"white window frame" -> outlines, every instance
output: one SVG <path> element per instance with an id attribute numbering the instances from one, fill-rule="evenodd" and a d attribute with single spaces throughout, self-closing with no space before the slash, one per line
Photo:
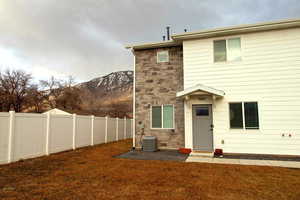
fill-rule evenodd
<path id="1" fill-rule="evenodd" d="M 175 108 L 174 104 L 164 104 L 160 105 L 151 105 L 150 112 L 150 128 L 153 129 L 160 129 L 171 130 L 175 129 Z M 164 106 L 172 106 L 173 108 L 173 127 L 171 128 L 162 128 L 164 127 L 163 124 L 164 126 L 163 121 L 163 110 Z M 160 128 L 153 128 L 152 125 L 152 107 L 161 107 L 161 118 L 162 122 L 161 123 L 162 127 Z"/>
<path id="2" fill-rule="evenodd" d="M 212 57 L 213 63 L 217 64 L 220 63 L 226 63 L 230 62 L 228 63 L 235 62 L 241 62 L 243 59 L 243 55 L 242 48 L 243 50 L 242 37 L 240 36 L 234 36 L 236 37 L 231 37 L 221 38 L 213 40 L 212 45 L 212 55 L 213 55 Z M 240 48 L 241 52 L 241 60 L 237 61 L 228 61 L 228 40 L 232 39 L 236 39 L 234 38 L 239 38 L 240 40 L 241 50 Z M 215 62 L 214 57 L 214 42 L 217 41 L 222 41 L 220 40 L 225 40 L 226 42 L 226 61 L 223 61 Z"/>
<path id="3" fill-rule="evenodd" d="M 157 56 L 157 63 L 165 63 L 169 62 L 169 51 L 167 50 L 160 50 L 162 51 L 157 51 L 156 58 Z M 158 57 L 159 53 L 162 53 L 165 52 L 167 53 L 167 61 L 160 61 L 159 59 L 159 55 Z"/>
<path id="4" fill-rule="evenodd" d="M 259 102 L 257 101 L 231 101 L 229 102 L 228 103 L 228 107 L 229 113 L 228 111 L 229 119 L 229 126 L 230 130 L 242 130 L 246 131 L 247 129 L 247 131 L 252 130 L 260 130 L 261 126 L 261 121 L 259 109 Z M 259 126 L 260 127 L 246 128 L 245 123 L 245 114 L 244 103 L 257 103 L 258 120 Z M 230 123 L 230 104 L 233 103 L 241 103 L 242 105 L 242 113 L 243 127 L 241 128 L 231 128 Z"/>

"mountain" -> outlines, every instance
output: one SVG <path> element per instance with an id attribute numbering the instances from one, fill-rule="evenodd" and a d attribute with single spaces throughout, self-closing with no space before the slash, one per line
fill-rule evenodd
<path id="1" fill-rule="evenodd" d="M 105 115 L 116 116 L 124 115 L 131 116 L 132 114 L 132 102 L 133 94 L 132 96 L 133 86 L 133 71 L 117 71 L 119 72 L 114 72 L 102 77 L 95 78 L 89 81 L 78 84 L 74 87 L 80 88 L 80 97 L 82 101 L 81 111 L 85 114 L 92 114 L 101 116 Z"/>
<path id="2" fill-rule="evenodd" d="M 133 84 L 133 71 L 121 71 L 117 72 L 114 72 L 102 77 L 95 78 L 87 82 L 84 82 L 77 85 L 80 89 L 85 89 L 89 91 L 98 96 L 102 97 L 108 95 L 120 95 L 116 93 L 118 93 L 125 92 L 129 90 L 133 91 L 132 90 Z"/>

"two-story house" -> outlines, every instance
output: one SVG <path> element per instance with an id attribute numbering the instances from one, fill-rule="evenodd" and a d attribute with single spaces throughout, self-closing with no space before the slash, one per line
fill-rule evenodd
<path id="1" fill-rule="evenodd" d="M 134 147 L 141 148 L 141 140 L 144 135 L 152 135 L 158 137 L 158 148 L 177 149 L 183 147 L 192 149 L 194 151 L 212 152 L 216 149 L 222 149 L 226 153 L 272 154 L 293 155 L 300 155 L 300 19 L 238 26 L 172 35 L 172 40 L 155 43 L 141 44 L 128 46 L 134 54 L 134 67 L 135 73 L 134 88 L 134 114 L 135 128 L 133 142 Z"/>

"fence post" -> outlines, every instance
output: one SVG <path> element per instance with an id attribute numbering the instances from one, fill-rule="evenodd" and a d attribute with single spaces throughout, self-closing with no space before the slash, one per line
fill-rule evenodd
<path id="1" fill-rule="evenodd" d="M 108 135 L 108 118 L 106 115 L 105 120 L 105 143 L 107 143 Z"/>
<path id="2" fill-rule="evenodd" d="M 72 142 L 73 150 L 77 149 L 76 148 L 76 114 L 73 114 L 73 144 Z"/>
<path id="3" fill-rule="evenodd" d="M 91 118 L 91 146 L 95 145 L 94 144 L 94 115 L 92 115 Z"/>
<path id="4" fill-rule="evenodd" d="M 46 122 L 47 120 L 46 124 L 47 122 L 46 127 L 46 155 L 49 155 L 49 148 L 50 144 L 49 146 L 50 136 L 50 118 L 51 116 L 49 111 L 47 114 Z"/>
<path id="5" fill-rule="evenodd" d="M 119 127 L 118 121 L 119 121 L 117 116 L 116 121 L 116 141 L 118 141 L 118 125 Z"/>
<path id="6" fill-rule="evenodd" d="M 126 139 L 126 130 L 127 120 L 125 115 L 124 120 L 124 139 Z"/>
<path id="7" fill-rule="evenodd" d="M 15 119 L 15 111 L 9 111 L 9 127 L 8 144 L 8 163 L 12 162 L 12 158 L 13 144 L 14 131 Z"/>

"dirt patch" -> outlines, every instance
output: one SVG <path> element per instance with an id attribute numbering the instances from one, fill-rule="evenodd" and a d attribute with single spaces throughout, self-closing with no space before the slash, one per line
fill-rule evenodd
<path id="1" fill-rule="evenodd" d="M 112 157 L 130 150 L 131 140 L 121 141 L 121 142 L 95 146 L 49 156 L 6 165 L 0 167 L 0 199 L 42 199 L 47 200 L 78 199 L 159 199 L 220 199 L 224 200 L 235 199 L 245 199 L 249 200 L 264 199 L 296 200 L 300 199 L 300 171 L 284 168 L 228 165 L 197 163 L 189 163 L 170 161 L 135 160 L 116 158 Z"/>

